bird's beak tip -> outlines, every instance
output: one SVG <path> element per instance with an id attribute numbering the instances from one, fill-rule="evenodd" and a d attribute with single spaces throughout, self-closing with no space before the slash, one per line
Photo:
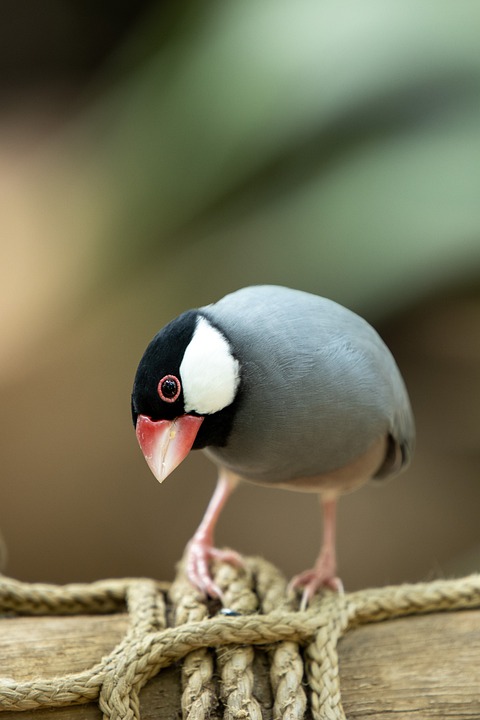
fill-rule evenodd
<path id="1" fill-rule="evenodd" d="M 192 447 L 201 424 L 204 418 L 188 415 L 181 416 L 173 420 L 155 420 L 143 415 L 139 415 L 136 424 L 136 433 L 138 441 L 147 462 L 152 472 L 158 481 L 162 483 L 184 459 Z"/>

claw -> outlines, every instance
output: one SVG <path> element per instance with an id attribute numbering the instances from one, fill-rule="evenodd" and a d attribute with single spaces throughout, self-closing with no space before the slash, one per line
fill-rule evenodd
<path id="1" fill-rule="evenodd" d="M 344 593 L 343 583 L 340 578 L 336 576 L 336 565 L 335 556 L 331 553 L 329 549 L 324 547 L 320 554 L 314 567 L 295 576 L 290 582 L 288 588 L 291 592 L 299 588 L 303 588 L 303 592 L 299 610 L 305 610 L 308 606 L 314 596 L 320 589 L 325 588 L 329 589 L 340 594 Z"/>
<path id="2" fill-rule="evenodd" d="M 319 574 L 317 570 L 313 568 L 302 573 L 294 577 L 289 584 L 288 590 L 291 591 L 304 587 L 299 609 L 302 611 L 306 610 L 314 596 L 320 589 L 325 588 L 329 589 L 341 595 L 345 594 L 343 584 L 340 578 L 335 576 L 326 576 Z"/>

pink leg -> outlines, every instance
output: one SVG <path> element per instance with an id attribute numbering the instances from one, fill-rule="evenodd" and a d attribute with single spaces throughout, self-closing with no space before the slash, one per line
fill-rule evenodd
<path id="1" fill-rule="evenodd" d="M 300 609 L 305 609 L 318 589 L 326 587 L 338 592 L 343 592 L 342 582 L 336 575 L 337 570 L 336 551 L 336 498 L 321 499 L 323 514 L 323 533 L 321 549 L 313 568 L 294 577 L 290 584 L 291 588 L 304 587 Z"/>
<path id="2" fill-rule="evenodd" d="M 209 567 L 209 560 L 215 559 L 239 566 L 243 564 L 241 557 L 235 551 L 223 551 L 214 547 L 214 531 L 221 512 L 229 497 L 238 483 L 238 479 L 222 469 L 219 476 L 215 490 L 200 524 L 188 546 L 187 553 L 187 575 L 192 584 L 207 596 L 222 598 L 221 591 L 212 579 Z"/>

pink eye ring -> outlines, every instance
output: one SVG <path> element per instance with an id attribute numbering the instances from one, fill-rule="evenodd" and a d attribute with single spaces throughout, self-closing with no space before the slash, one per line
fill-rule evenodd
<path id="1" fill-rule="evenodd" d="M 157 389 L 160 399 L 168 403 L 172 403 L 177 400 L 181 392 L 181 384 L 179 379 L 172 375 L 166 375 L 158 383 Z"/>

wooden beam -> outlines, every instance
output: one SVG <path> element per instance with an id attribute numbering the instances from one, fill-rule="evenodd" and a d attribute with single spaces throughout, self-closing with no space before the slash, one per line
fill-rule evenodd
<path id="1" fill-rule="evenodd" d="M 480 713 L 480 610 L 470 610 L 408 617 L 359 627 L 347 633 L 339 644 L 341 686 L 343 705 L 347 717 L 357 720 L 390 720 L 393 716 L 407 720 L 478 720 Z M 52 677 L 89 668 L 111 651 L 124 635 L 128 622 L 127 615 L 58 617 L 5 617 L 0 619 L 0 676 L 22 681 L 40 677 Z M 142 720 L 178 718 L 181 693 L 181 672 L 177 666 L 163 671 L 146 685 L 140 694 Z M 102 714 L 95 704 L 48 710 L 24 711 L 20 714 L 8 710 L 0 715 L 0 720 L 100 720 Z M 254 667 L 256 692 L 264 718 L 271 718 L 271 694 L 268 678 L 267 653 L 259 649 Z"/>

